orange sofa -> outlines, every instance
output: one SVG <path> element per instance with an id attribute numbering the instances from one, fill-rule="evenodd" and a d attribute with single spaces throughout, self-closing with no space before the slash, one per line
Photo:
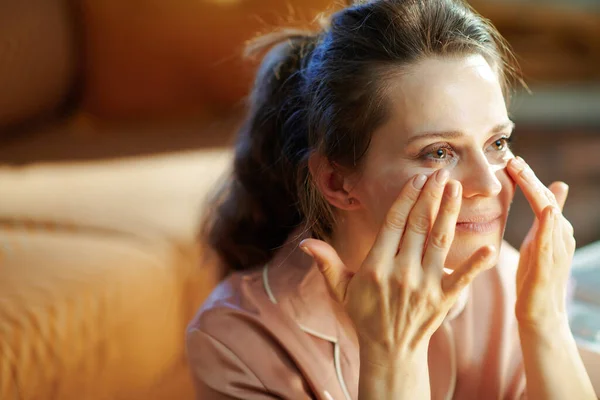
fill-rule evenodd
<path id="1" fill-rule="evenodd" d="M 255 31 L 269 29 L 287 12 L 287 3 L 272 1 L 181 0 L 166 2 L 147 0 L 8 0 L 0 2 L 0 191 L 0 399 L 90 399 L 179 399 L 194 398 L 184 351 L 184 329 L 197 308 L 222 275 L 216 264 L 206 263 L 196 240 L 203 202 L 213 185 L 226 171 L 231 157 L 228 147 L 238 119 L 220 113 L 239 102 L 251 83 L 252 63 L 245 67 L 236 55 Z M 330 1 L 314 0 L 297 2 L 305 20 L 309 20 Z"/>
<path id="2" fill-rule="evenodd" d="M 85 46 L 80 41 L 73 3 L 61 0 L 0 1 L 0 35 L 3 47 L 0 53 L 0 400 L 56 399 L 74 400 L 117 399 L 190 399 L 194 397 L 184 352 L 184 330 L 193 313 L 219 278 L 219 271 L 208 264 L 200 265 L 202 255 L 195 239 L 203 198 L 228 165 L 230 156 L 227 150 L 199 149 L 162 154 L 115 157 L 146 143 L 143 133 L 133 142 L 127 125 L 98 118 L 93 110 L 85 108 Z M 170 129 L 163 128 L 164 143 L 169 144 Z M 103 145 L 103 154 L 87 158 Z"/>
<path id="3" fill-rule="evenodd" d="M 184 328 L 196 309 L 221 276 L 221 271 L 212 263 L 199 264 L 204 258 L 196 238 L 203 202 L 213 185 L 226 172 L 231 155 L 226 146 L 237 123 L 209 123 L 205 120 L 239 102 L 249 86 L 253 65 L 245 65 L 235 56 L 253 33 L 284 22 L 289 2 L 274 0 L 177 0 L 166 2 L 151 0 L 6 0 L 0 2 L 0 252 L 0 399 L 130 400 L 189 399 L 194 397 L 184 354 Z M 326 0 L 297 0 L 294 19 L 308 21 L 332 3 Z"/>
<path id="4" fill-rule="evenodd" d="M 184 355 L 184 328 L 196 309 L 218 278 L 218 272 L 207 264 L 201 268 L 195 234 L 202 198 L 229 160 L 227 152 L 206 150 L 174 155 L 85 163 L 39 164 L 16 168 L 7 166 L 0 168 L 0 338 L 0 399 L 176 399 L 194 398 Z"/>

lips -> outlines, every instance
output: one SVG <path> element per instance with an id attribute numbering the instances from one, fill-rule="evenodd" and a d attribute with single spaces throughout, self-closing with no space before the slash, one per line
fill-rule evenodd
<path id="1" fill-rule="evenodd" d="M 480 223 L 490 222 L 499 218 L 503 214 L 499 212 L 490 212 L 488 213 L 484 213 L 467 217 L 459 217 L 457 221 L 457 224 Z"/>
<path id="2" fill-rule="evenodd" d="M 476 233 L 488 233 L 495 232 L 501 225 L 501 218 L 502 214 L 497 212 L 491 212 L 489 213 L 485 213 L 459 218 L 456 225 L 456 230 L 458 231 Z"/>

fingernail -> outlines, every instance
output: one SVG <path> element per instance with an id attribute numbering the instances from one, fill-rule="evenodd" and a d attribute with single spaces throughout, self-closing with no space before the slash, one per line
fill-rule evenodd
<path id="1" fill-rule="evenodd" d="M 436 176 L 436 179 L 439 184 L 445 184 L 448 179 L 449 175 L 449 172 L 445 169 L 439 170 Z"/>
<path id="2" fill-rule="evenodd" d="M 311 257 L 313 257 L 314 259 L 313 253 L 305 246 L 301 245 L 299 246 L 302 251 Z"/>
<path id="3" fill-rule="evenodd" d="M 419 174 L 413 181 L 413 185 L 416 189 L 420 190 L 424 187 L 426 180 L 427 182 L 427 177 L 423 174 Z"/>

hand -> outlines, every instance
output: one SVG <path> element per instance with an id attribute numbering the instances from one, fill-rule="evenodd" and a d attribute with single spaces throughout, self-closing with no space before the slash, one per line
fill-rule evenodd
<path id="1" fill-rule="evenodd" d="M 410 356 L 420 349 L 426 352 L 430 338 L 440 325 L 462 290 L 482 271 L 493 266 L 495 249 L 490 246 L 482 247 L 451 275 L 443 275 L 444 263 L 454 237 L 456 222 L 461 205 L 462 187 L 458 181 L 448 181 L 448 171 L 439 170 L 423 185 L 426 179 L 424 175 L 416 176 L 406 184 L 388 212 L 372 248 L 357 272 L 353 273 L 344 264 L 334 249 L 326 242 L 314 239 L 308 239 L 299 244 L 302 249 L 314 258 L 327 283 L 332 294 L 344 307 L 358 334 L 362 358 L 369 358 L 368 362 L 384 364 L 392 357 Z"/>
<path id="2" fill-rule="evenodd" d="M 520 327 L 539 330 L 555 329 L 569 324 L 566 310 L 566 292 L 575 245 L 572 226 L 561 213 L 568 194 L 568 186 L 561 182 L 555 182 L 546 188 L 535 175 L 531 169 L 521 158 L 511 160 L 507 170 L 522 190 L 535 214 L 536 218 L 520 249 L 520 257 L 516 280 L 517 290 L 517 299 L 515 311 Z"/>

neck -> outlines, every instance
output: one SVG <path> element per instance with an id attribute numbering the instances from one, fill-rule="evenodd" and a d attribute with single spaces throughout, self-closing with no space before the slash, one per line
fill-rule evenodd
<path id="1" fill-rule="evenodd" d="M 376 233 L 366 232 L 364 227 L 368 225 L 358 223 L 352 219 L 344 215 L 340 215 L 337 222 L 337 225 L 331 237 L 328 241 L 334 248 L 345 265 L 352 271 L 357 271 L 363 263 L 371 248 L 375 239 Z"/>

